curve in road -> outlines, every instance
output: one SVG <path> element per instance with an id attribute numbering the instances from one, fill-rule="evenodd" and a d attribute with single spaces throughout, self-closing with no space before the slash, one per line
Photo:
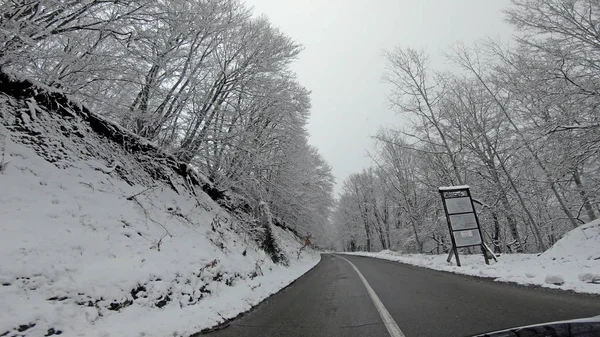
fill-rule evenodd
<path id="1" fill-rule="evenodd" d="M 249 313 L 228 323 L 225 328 L 206 334 L 214 337 L 245 336 L 392 336 L 362 280 L 353 266 L 359 271 L 401 331 L 406 337 L 427 336 L 465 336 L 523 325 L 600 315 L 600 297 L 540 288 L 529 288 L 490 280 L 431 270 L 379 259 L 347 255 L 323 254 L 320 263 L 290 286 L 262 303 Z"/>

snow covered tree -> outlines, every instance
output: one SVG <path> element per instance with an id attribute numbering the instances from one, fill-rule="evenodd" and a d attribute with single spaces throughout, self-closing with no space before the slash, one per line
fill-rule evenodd
<path id="1" fill-rule="evenodd" d="M 0 2 L 0 70 L 27 76 L 77 98 L 89 108 L 119 123 L 133 133 L 154 143 L 186 164 L 190 164 L 212 180 L 219 190 L 229 190 L 242 195 L 254 209 L 262 207 L 271 211 L 275 224 L 284 224 L 302 233 L 311 233 L 319 244 L 330 244 L 333 235 L 329 217 L 333 201 L 333 177 L 329 166 L 314 147 L 310 146 L 305 128 L 310 110 L 309 92 L 299 84 L 289 67 L 303 48 L 272 25 L 267 18 L 254 16 L 250 8 L 238 0 L 179 0 L 165 1 L 131 0 L 126 1 L 106 0 L 64 1 L 16 0 Z"/>
<path id="2" fill-rule="evenodd" d="M 600 37 L 596 26 L 600 19 L 600 5 L 594 0 L 513 0 L 511 7 L 506 10 L 507 20 L 519 30 L 514 46 L 510 46 L 491 41 L 476 44 L 471 48 L 458 44 L 445 55 L 456 66 L 452 72 L 441 73 L 429 70 L 426 53 L 408 48 L 399 48 L 387 53 L 388 65 L 385 78 L 391 85 L 391 102 L 396 111 L 408 117 L 410 128 L 382 131 L 377 137 L 374 165 L 380 178 L 393 188 L 388 193 L 401 208 L 398 219 L 412 219 L 414 215 L 437 214 L 441 203 L 432 199 L 431 206 L 418 204 L 442 185 L 469 184 L 476 197 L 485 240 L 491 242 L 497 252 L 528 252 L 545 250 L 571 228 L 596 218 L 599 210 L 598 193 L 600 182 L 597 178 L 600 140 L 598 68 Z M 446 235 L 443 231 L 436 233 L 436 218 L 426 217 L 414 219 L 413 236 L 423 248 L 431 241 L 440 242 Z M 360 195 L 356 190 L 348 189 L 343 205 L 348 205 Z M 349 219 L 336 216 L 336 224 L 348 226 Z M 411 199 L 413 191 L 423 194 Z"/>

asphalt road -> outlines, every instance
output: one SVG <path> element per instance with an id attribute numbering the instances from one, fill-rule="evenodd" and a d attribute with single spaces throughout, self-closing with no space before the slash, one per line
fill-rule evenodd
<path id="1" fill-rule="evenodd" d="M 600 314 L 600 297 L 582 295 L 539 288 L 529 288 L 483 279 L 424 269 L 384 260 L 356 256 L 324 254 L 320 263 L 290 286 L 261 304 L 249 313 L 231 322 L 225 327 L 206 335 L 214 337 L 247 336 L 265 337 L 276 336 L 391 336 L 359 275 L 343 257 L 351 261 L 362 274 L 402 332 L 406 337 L 427 336 L 465 336 L 517 326 L 560 320 L 595 316 Z"/>

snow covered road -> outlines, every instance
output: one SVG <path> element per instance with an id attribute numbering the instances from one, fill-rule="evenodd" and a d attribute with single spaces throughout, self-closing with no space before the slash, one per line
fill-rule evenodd
<path id="1" fill-rule="evenodd" d="M 359 270 L 405 336 L 462 336 L 516 326 L 552 321 L 600 315 L 600 297 L 592 295 L 583 295 L 549 289 L 523 287 L 484 279 L 415 267 L 395 262 L 365 257 L 343 255 Z M 241 318 L 230 322 L 227 327 L 208 334 L 213 337 L 234 336 L 391 336 L 361 279 L 350 263 L 335 254 L 325 254 L 317 266 L 283 291 L 261 304 L 254 310 Z"/>

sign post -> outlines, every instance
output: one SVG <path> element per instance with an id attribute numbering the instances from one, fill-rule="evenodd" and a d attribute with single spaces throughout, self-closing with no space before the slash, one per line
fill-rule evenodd
<path id="1" fill-rule="evenodd" d="M 448 226 L 452 243 L 452 249 L 449 253 L 447 261 L 450 262 L 453 253 L 457 262 L 457 266 L 461 266 L 457 248 L 480 246 L 486 264 L 490 264 L 488 258 L 485 245 L 483 241 L 479 222 L 471 196 L 469 186 L 452 186 L 450 187 L 440 187 L 439 191 L 442 198 Z"/>

